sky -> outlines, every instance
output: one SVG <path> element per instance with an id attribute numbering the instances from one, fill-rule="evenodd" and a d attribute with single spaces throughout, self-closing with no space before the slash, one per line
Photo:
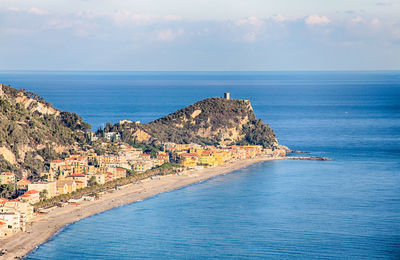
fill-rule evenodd
<path id="1" fill-rule="evenodd" d="M 125 70 L 178 71 L 281 70 L 400 70 L 400 0 L 228 0 L 40 0 L 0 0 L 0 70 Z"/>

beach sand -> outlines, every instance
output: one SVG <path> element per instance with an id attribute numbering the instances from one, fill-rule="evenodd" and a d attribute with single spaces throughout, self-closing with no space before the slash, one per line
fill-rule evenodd
<path id="1" fill-rule="evenodd" d="M 94 215 L 122 205 L 131 203 L 148 198 L 157 194 L 173 190 L 214 177 L 215 176 L 228 173 L 248 166 L 252 164 L 264 161 L 286 159 L 283 157 L 274 158 L 261 156 L 256 158 L 236 161 L 216 167 L 186 172 L 184 175 L 171 175 L 161 176 L 156 181 L 149 178 L 137 183 L 128 184 L 117 190 L 113 190 L 104 194 L 97 200 L 91 202 L 87 201 L 82 202 L 78 205 L 71 205 L 57 208 L 47 214 L 34 217 L 32 222 L 27 224 L 27 232 L 20 232 L 0 241 L 0 249 L 5 249 L 6 253 L 0 259 L 13 259 L 24 256 L 49 239 L 59 230 L 63 227 L 86 217 Z"/>

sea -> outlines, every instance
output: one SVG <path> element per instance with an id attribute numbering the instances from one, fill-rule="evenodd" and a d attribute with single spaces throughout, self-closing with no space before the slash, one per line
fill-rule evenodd
<path id="1" fill-rule="evenodd" d="M 75 112 L 91 124 L 94 132 L 108 122 L 114 123 L 124 119 L 146 123 L 207 97 L 223 96 L 223 92 L 230 92 L 232 98 L 249 99 L 257 117 L 274 129 L 280 143 L 296 150 L 307 151 L 309 156 L 327 156 L 333 161 L 270 161 L 260 163 L 192 185 L 107 211 L 66 226 L 45 243 L 28 255 L 26 259 L 299 259 L 400 259 L 400 71 L 266 72 L 121 72 L 99 71 L 84 72 L 64 71 L 0 71 L 0 82 L 37 93 L 59 109 Z"/>

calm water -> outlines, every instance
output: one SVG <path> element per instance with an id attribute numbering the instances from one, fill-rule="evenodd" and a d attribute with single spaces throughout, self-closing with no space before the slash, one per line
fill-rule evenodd
<path id="1" fill-rule="evenodd" d="M 96 128 L 107 121 L 116 122 L 121 119 L 150 121 L 205 97 L 220 96 L 228 90 L 234 98 L 251 99 L 256 115 L 274 128 L 280 142 L 292 148 L 310 151 L 312 155 L 332 157 L 332 162 L 293 161 L 265 162 L 222 176 L 133 204 L 124 206 L 83 220 L 69 226 L 30 255 L 27 259 L 127 259 L 138 258 L 164 259 L 299 258 L 307 259 L 318 258 L 379 258 L 400 259 L 400 72 L 280 72 L 258 73 L 195 73 L 55 72 L 0 72 L 0 82 L 36 92 L 60 109 L 77 112 Z"/>

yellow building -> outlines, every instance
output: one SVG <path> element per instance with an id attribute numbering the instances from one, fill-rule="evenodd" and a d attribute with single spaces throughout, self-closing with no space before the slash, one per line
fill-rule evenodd
<path id="1" fill-rule="evenodd" d="M 215 159 L 215 165 L 221 165 L 225 163 L 224 157 L 223 153 L 218 151 L 219 152 L 216 152 L 213 154 Z"/>
<path id="2" fill-rule="evenodd" d="M 213 166 L 215 165 L 215 159 L 211 151 L 202 151 L 199 155 L 199 160 L 198 162 L 200 165 Z"/>
<path id="3" fill-rule="evenodd" d="M 32 183 L 31 182 L 25 178 L 17 182 L 17 190 L 28 190 L 28 184 Z"/>
<path id="4" fill-rule="evenodd" d="M 180 150 L 189 150 L 190 148 L 190 144 L 176 144 L 175 147 L 175 149 Z"/>
<path id="5" fill-rule="evenodd" d="M 143 172 L 148 170 L 151 169 L 151 165 L 149 165 L 149 163 L 141 161 L 137 162 L 134 162 L 132 166 L 134 171 L 137 172 Z"/>
<path id="6" fill-rule="evenodd" d="M 60 171 L 60 167 L 63 166 L 65 166 L 65 161 L 61 160 L 54 160 L 50 162 L 50 173 L 58 173 Z"/>
<path id="7" fill-rule="evenodd" d="M 198 161 L 199 163 L 199 158 L 197 154 L 193 153 L 183 153 L 179 155 L 179 163 L 183 165 L 184 166 L 189 167 L 193 167 L 197 166 Z"/>
<path id="8" fill-rule="evenodd" d="M 57 195 L 65 194 L 75 192 L 77 188 L 76 183 L 74 180 L 58 180 L 56 183 L 57 191 Z"/>

